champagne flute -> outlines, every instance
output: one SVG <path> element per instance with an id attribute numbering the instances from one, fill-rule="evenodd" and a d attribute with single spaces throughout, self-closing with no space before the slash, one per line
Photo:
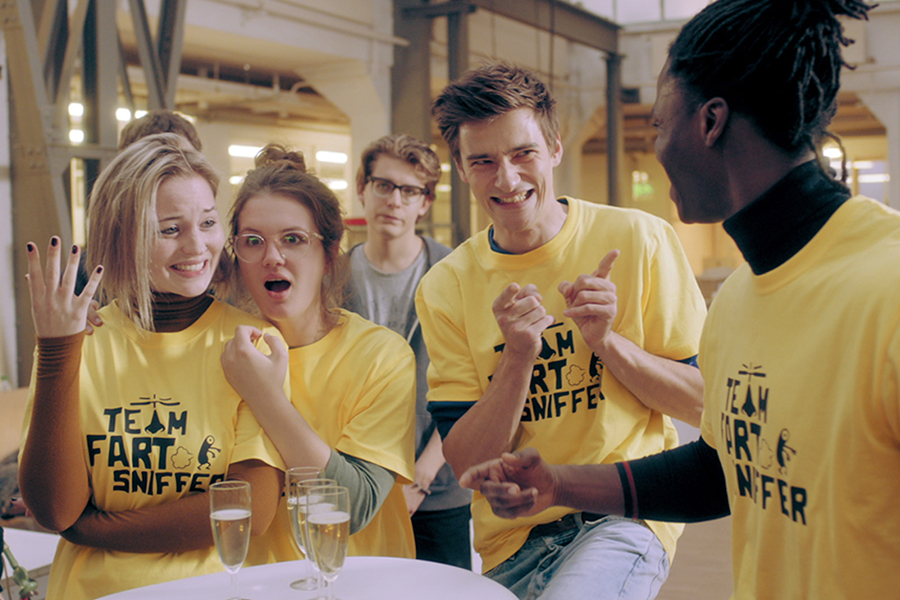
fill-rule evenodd
<path id="1" fill-rule="evenodd" d="M 319 486 L 309 488 L 307 493 L 308 505 L 307 527 L 309 531 L 309 544 L 316 562 L 326 583 L 327 595 L 328 600 L 335 600 L 333 586 L 342 568 L 347 554 L 350 531 L 349 492 L 345 486 Z"/>
<path id="2" fill-rule="evenodd" d="M 295 484 L 293 491 L 296 497 L 296 512 L 292 521 L 292 526 L 296 521 L 297 529 L 294 535 L 300 535 L 300 544 L 308 562 L 314 570 L 314 589 L 321 589 L 321 574 L 315 561 L 309 541 L 309 530 L 307 526 L 307 518 L 310 508 L 310 500 L 308 492 L 311 488 L 325 486 L 337 486 L 336 480 L 324 478 L 306 479 Z M 321 596 L 316 596 L 313 600 L 318 600 Z M 313 496 L 314 502 L 317 497 Z"/>
<path id="3" fill-rule="evenodd" d="M 236 592 L 236 574 L 242 566 L 247 554 L 250 538 L 251 516 L 251 490 L 249 482 L 230 480 L 211 485 L 209 489 L 211 525 L 220 558 L 230 576 L 231 586 L 231 600 L 240 600 Z"/>
<path id="4" fill-rule="evenodd" d="M 304 554 L 303 565 L 304 576 L 290 584 L 291 588 L 299 590 L 313 590 L 317 588 L 319 578 L 312 572 L 311 561 L 308 555 L 308 545 L 304 527 L 305 517 L 298 515 L 297 508 L 304 496 L 299 485 L 305 481 L 314 480 L 327 482 L 332 480 L 322 480 L 323 469 L 315 467 L 294 467 L 285 471 L 285 491 L 291 529 L 295 540 L 300 550 Z"/>

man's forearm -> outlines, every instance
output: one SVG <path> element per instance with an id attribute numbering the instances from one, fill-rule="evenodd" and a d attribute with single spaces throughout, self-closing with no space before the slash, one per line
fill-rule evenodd
<path id="1" fill-rule="evenodd" d="M 427 492 L 432 482 L 446 461 L 443 453 L 442 442 L 439 432 L 435 429 L 422 452 L 416 461 L 415 468 L 415 483 Z"/>
<path id="2" fill-rule="evenodd" d="M 555 504 L 583 511 L 602 514 L 623 516 L 625 512 L 623 489 L 616 465 L 602 464 L 600 465 L 558 465 L 553 467 L 558 484 Z"/>
<path id="3" fill-rule="evenodd" d="M 695 426 L 699 426 L 703 405 L 703 382 L 700 372 L 696 367 L 650 354 L 619 334 L 611 332 L 602 349 L 595 349 L 596 353 L 610 373 L 644 404 L 652 409 Z"/>
<path id="4" fill-rule="evenodd" d="M 455 423 L 443 442 L 443 454 L 458 478 L 470 467 L 497 457 L 511 449 L 518 429 L 533 370 L 533 361 L 505 353 L 501 357 L 491 382 L 480 399 Z"/>
<path id="5" fill-rule="evenodd" d="M 716 451 L 701 440 L 671 450 L 636 460 L 613 464 L 589 465 L 557 465 L 549 467 L 556 486 L 552 504 L 595 513 L 625 516 L 629 518 L 676 522 L 695 522 L 725 517 L 730 511 L 725 479 Z"/>

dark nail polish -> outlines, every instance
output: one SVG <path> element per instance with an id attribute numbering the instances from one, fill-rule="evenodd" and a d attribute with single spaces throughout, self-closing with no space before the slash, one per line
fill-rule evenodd
<path id="1" fill-rule="evenodd" d="M 102 266 L 98 266 L 96 269 L 96 272 L 99 274 L 103 272 L 103 268 Z"/>
<path id="2" fill-rule="evenodd" d="M 51 246 L 55 247 L 57 246 L 59 241 L 58 238 L 54 237 L 52 238 L 51 239 Z"/>
<path id="3" fill-rule="evenodd" d="M 34 250 L 34 245 L 30 242 L 26 244 L 27 251 L 29 252 L 33 252 Z"/>
<path id="4" fill-rule="evenodd" d="M 78 250 L 78 246 L 77 245 L 73 245 L 72 248 L 72 254 L 77 254 Z"/>

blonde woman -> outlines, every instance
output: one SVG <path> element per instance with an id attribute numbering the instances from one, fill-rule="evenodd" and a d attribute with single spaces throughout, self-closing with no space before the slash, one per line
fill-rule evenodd
<path id="1" fill-rule="evenodd" d="M 248 480 L 253 488 L 253 535 L 263 535 L 274 516 L 281 490 L 281 459 L 246 405 L 226 382 L 218 357 L 238 324 L 264 328 L 267 324 L 212 298 L 211 286 L 226 275 L 219 267 L 226 238 L 214 203 L 218 179 L 206 159 L 177 134 L 162 134 L 141 139 L 122 152 L 97 179 L 90 201 L 87 259 L 96 266 L 82 295 L 73 295 L 80 248 L 63 251 L 58 237 L 51 238 L 44 270 L 35 244 L 28 243 L 29 285 L 38 344 L 20 467 L 21 496 L 39 523 L 63 536 L 52 566 L 47 599 L 85 600 L 144 585 L 221 570 L 209 524 L 207 490 L 210 484 L 227 478 Z M 96 289 L 109 304 L 99 311 L 104 324 L 86 339 L 84 332 L 91 297 Z M 62 254 L 69 255 L 60 280 Z"/>

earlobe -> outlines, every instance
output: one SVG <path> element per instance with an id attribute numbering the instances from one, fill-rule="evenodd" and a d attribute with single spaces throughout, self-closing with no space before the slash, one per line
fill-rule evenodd
<path id="1" fill-rule="evenodd" d="M 709 100 L 701 107 L 702 129 L 701 133 L 705 143 L 709 147 L 713 146 L 720 140 L 724 133 L 730 116 L 730 110 L 727 102 L 722 97 L 716 97 Z"/>
<path id="2" fill-rule="evenodd" d="M 425 197 L 427 198 L 424 201 L 422 206 L 418 212 L 418 217 L 423 217 L 428 211 L 433 203 L 433 199 Z"/>

